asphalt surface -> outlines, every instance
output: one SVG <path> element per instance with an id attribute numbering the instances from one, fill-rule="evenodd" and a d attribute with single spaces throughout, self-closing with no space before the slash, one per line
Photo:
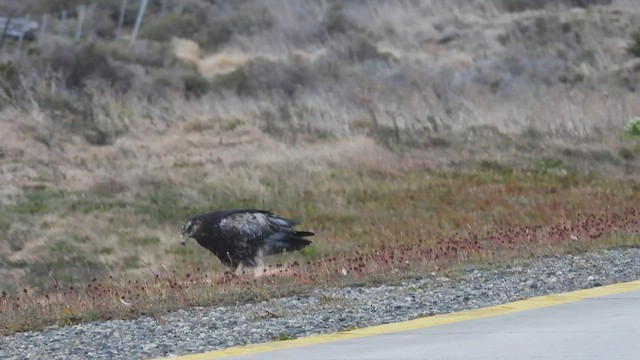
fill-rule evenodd
<path id="1" fill-rule="evenodd" d="M 247 360 L 252 359 L 270 360 L 329 359 L 463 359 L 475 360 L 528 359 L 640 359 L 640 290 L 627 292 L 584 299 L 578 301 L 457 322 L 418 329 L 308 345 L 238 356 L 224 356 L 225 359 Z"/>

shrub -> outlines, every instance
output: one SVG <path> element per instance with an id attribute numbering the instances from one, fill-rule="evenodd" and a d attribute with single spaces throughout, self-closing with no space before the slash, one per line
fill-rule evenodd
<path id="1" fill-rule="evenodd" d="M 172 48 L 169 43 L 160 43 L 152 41 L 143 41 L 137 41 L 136 46 L 132 47 L 124 46 L 126 47 L 120 46 L 115 43 L 105 44 L 108 48 L 108 54 L 110 59 L 128 63 L 150 67 L 162 67 L 177 62 L 175 55 Z"/>
<path id="2" fill-rule="evenodd" d="M 385 52 L 381 52 L 377 47 L 377 46 L 367 39 L 362 36 L 358 36 L 349 40 L 344 48 L 337 51 L 342 57 L 355 62 L 363 62 L 369 60 L 376 60 L 385 62 L 389 62 L 395 60 L 395 58 L 392 54 Z"/>
<path id="3" fill-rule="evenodd" d="M 79 0 L 49 0 L 42 3 L 40 11 L 45 12 L 59 12 L 63 10 L 75 9 L 78 6 L 84 3 L 83 1 Z"/>
<path id="4" fill-rule="evenodd" d="M 619 148 L 618 155 L 621 157 L 626 161 L 630 161 L 634 160 L 635 156 L 634 152 L 633 150 L 626 147 L 624 147 L 620 149 Z"/>
<path id="5" fill-rule="evenodd" d="M 102 1 L 94 3 L 100 8 L 104 8 L 104 11 L 108 13 L 108 17 L 115 25 L 119 20 L 120 12 L 120 8 L 122 1 L 120 0 L 116 2 L 110 2 Z M 133 27 L 135 23 L 140 6 L 138 2 L 128 1 L 127 5 L 124 12 L 123 21 L 123 27 Z"/>
<path id="6" fill-rule="evenodd" d="M 216 50 L 222 45 L 228 42 L 234 34 L 245 35 L 252 35 L 271 28 L 274 24 L 274 20 L 266 10 L 252 9 L 246 13 L 244 12 L 236 15 L 221 17 L 208 22 L 206 28 L 202 30 L 198 38 L 198 43 L 206 50 Z M 254 16 L 246 15 L 250 13 Z"/>
<path id="7" fill-rule="evenodd" d="M 500 3 L 505 10 L 511 12 L 519 12 L 529 10 L 534 10 L 543 8 L 549 5 L 562 5 L 570 7 L 580 7 L 585 8 L 594 5 L 606 5 L 611 4 L 612 0 L 501 0 Z"/>
<path id="8" fill-rule="evenodd" d="M 326 31 L 330 34 L 343 33 L 347 31 L 350 25 L 343 11 L 343 7 L 342 3 L 335 3 L 330 6 L 325 15 L 323 23 Z"/>
<path id="9" fill-rule="evenodd" d="M 202 76 L 198 73 L 191 73 L 183 76 L 182 78 L 186 95 L 189 95 L 198 97 L 206 93 L 209 89 L 209 82 Z"/>
<path id="10" fill-rule="evenodd" d="M 106 17 L 96 17 L 93 23 L 94 25 L 94 29 L 95 33 L 98 37 L 107 39 L 111 40 L 115 38 L 116 34 L 116 24 L 110 19 Z"/>
<path id="11" fill-rule="evenodd" d="M 92 76 L 111 76 L 113 73 L 103 48 L 99 47 L 94 43 L 90 43 L 85 45 L 76 47 L 70 44 L 60 44 L 54 48 L 51 52 L 45 55 L 45 61 L 48 61 L 54 71 L 59 71 L 65 78 L 65 83 L 68 88 L 75 88 L 83 86 L 88 77 Z"/>
<path id="12" fill-rule="evenodd" d="M 120 5 L 118 1 L 103 1 L 94 3 L 93 11 L 88 12 L 90 17 L 87 21 L 91 24 L 90 28 L 98 37 L 111 40 L 115 38 L 117 25 L 120 9 Z"/>
<path id="13" fill-rule="evenodd" d="M 67 116 L 72 115 L 73 117 L 78 116 L 82 113 L 82 109 L 76 104 L 68 93 L 63 91 L 51 92 L 40 90 L 34 93 L 34 98 L 40 108 L 50 114 L 51 118 L 55 121 L 59 120 Z"/>
<path id="14" fill-rule="evenodd" d="M 222 45 L 226 43 L 230 40 L 233 35 L 233 30 L 228 21 L 214 21 L 203 31 L 198 42 L 202 47 L 203 49 L 210 50 L 216 50 Z"/>
<path id="15" fill-rule="evenodd" d="M 13 100 L 16 95 L 16 91 L 21 88 L 20 71 L 19 67 L 16 63 L 9 61 L 11 62 L 0 63 L 0 90 L 3 92 L 2 97 L 4 101 L 4 99 Z"/>
<path id="16" fill-rule="evenodd" d="M 276 62 L 261 58 L 246 63 L 235 70 L 227 74 L 217 76 L 213 81 L 213 88 L 219 90 L 233 90 L 236 94 L 246 96 L 254 96 L 262 91 L 273 92 L 278 92 L 292 98 L 298 88 L 307 87 L 313 82 L 313 72 L 308 63 L 301 61 L 294 61 L 289 63 L 281 62 Z"/>
<path id="17" fill-rule="evenodd" d="M 130 89 L 135 79 L 134 68 L 128 65 L 112 61 L 109 54 L 112 50 L 105 42 L 95 42 L 75 45 L 69 42 L 60 41 L 45 46 L 39 59 L 43 68 L 50 68 L 60 75 L 66 88 L 72 90 L 78 90 L 83 88 L 92 81 L 104 81 L 108 85 L 120 92 L 125 92 Z"/>
<path id="18" fill-rule="evenodd" d="M 635 138 L 640 137 L 640 116 L 639 118 L 631 119 L 625 128 L 624 133 L 628 136 L 633 137 Z"/>
<path id="19" fill-rule="evenodd" d="M 188 14 L 170 13 L 165 16 L 159 17 L 151 17 L 145 22 L 140 30 L 140 37 L 156 41 L 168 41 L 173 37 L 183 37 L 188 38 L 199 31 L 201 24 L 206 23 L 206 19 L 197 14 Z"/>
<path id="20" fill-rule="evenodd" d="M 631 33 L 631 43 L 627 49 L 627 52 L 631 55 L 635 57 L 640 57 L 640 28 L 638 28 L 638 29 Z"/>
<path id="21" fill-rule="evenodd" d="M 253 61 L 248 63 L 238 67 L 234 70 L 226 74 L 219 75 L 214 78 L 212 85 L 215 90 L 231 90 L 237 94 L 251 94 L 253 91 L 251 87 L 249 76 L 249 69 L 252 65 Z M 260 60 L 253 60 L 256 61 Z"/>

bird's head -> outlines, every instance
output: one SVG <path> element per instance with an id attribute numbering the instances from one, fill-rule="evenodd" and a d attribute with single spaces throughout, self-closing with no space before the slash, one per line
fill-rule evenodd
<path id="1" fill-rule="evenodd" d="M 181 244 L 184 246 L 189 238 L 195 237 L 193 236 L 199 229 L 202 223 L 202 219 L 191 218 L 185 222 L 182 226 L 181 231 Z"/>

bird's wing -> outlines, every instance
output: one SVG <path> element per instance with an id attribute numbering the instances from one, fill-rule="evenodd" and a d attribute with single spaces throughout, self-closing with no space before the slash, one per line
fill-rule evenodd
<path id="1" fill-rule="evenodd" d="M 296 222 L 278 217 L 268 212 L 249 211 L 234 213 L 224 218 L 220 222 L 220 227 L 221 231 L 231 238 L 239 240 L 244 240 L 250 243 L 262 243 L 264 240 L 274 236 L 280 236 L 285 234 L 289 234 L 293 232 L 292 227 Z"/>

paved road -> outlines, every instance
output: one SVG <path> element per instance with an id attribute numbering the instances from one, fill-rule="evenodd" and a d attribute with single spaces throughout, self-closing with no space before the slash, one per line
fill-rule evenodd
<path id="1" fill-rule="evenodd" d="M 287 345 L 283 342 L 264 345 L 256 350 L 244 348 L 188 356 L 184 359 L 211 359 L 220 357 L 237 360 L 364 359 L 437 359 L 447 360 L 558 359 L 640 359 L 640 281 L 589 290 L 537 298 L 493 308 L 443 316 L 442 321 L 433 316 L 432 324 L 399 325 L 392 329 L 382 327 L 378 330 L 365 330 L 370 336 L 354 334 L 350 339 L 347 331 L 342 338 L 327 339 L 320 335 L 316 339 L 300 339 L 300 345 Z M 414 328 L 406 331 L 394 331 L 407 328 Z"/>

